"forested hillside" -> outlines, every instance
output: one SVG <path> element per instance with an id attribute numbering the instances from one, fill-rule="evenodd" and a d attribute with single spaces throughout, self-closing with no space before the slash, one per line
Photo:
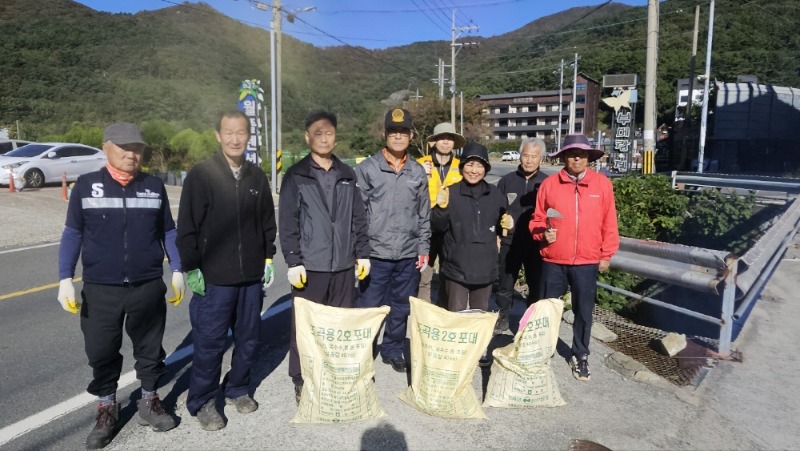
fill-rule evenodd
<path id="1" fill-rule="evenodd" d="M 258 78 L 268 83 L 268 32 L 232 20 L 203 4 L 188 4 L 133 15 L 100 13 L 69 0 L 2 0 L 0 8 L 0 127 L 20 121 L 30 138 L 67 131 L 75 122 L 98 126 L 113 120 L 166 120 L 178 128 L 192 127 L 201 130 L 210 126 L 217 111 L 234 106 L 241 79 Z M 576 8 L 538 20 L 518 30 L 492 38 L 476 38 L 482 46 L 462 50 L 458 58 L 458 85 L 467 98 L 478 94 L 558 88 L 557 70 L 561 57 L 571 62 L 574 52 L 580 53 L 580 70 L 599 80 L 605 73 L 637 73 L 644 76 L 646 8 L 607 3 L 597 7 Z M 438 89 L 430 80 L 437 75 L 434 65 L 440 56 L 449 62 L 449 40 L 423 42 L 376 51 L 346 46 L 318 48 L 284 36 L 284 127 L 288 130 L 301 128 L 303 116 L 311 109 L 323 107 L 339 112 L 343 128 L 365 131 L 385 107 L 381 102 L 396 91 L 420 89 L 424 96 L 434 96 Z M 717 0 L 712 76 L 729 82 L 739 74 L 753 74 L 764 83 L 800 87 L 800 39 L 796 31 L 800 18 L 800 2 L 793 0 Z M 661 3 L 658 94 L 660 122 L 670 122 L 675 100 L 674 81 L 687 75 L 696 0 L 669 0 Z M 698 60 L 702 71 L 707 23 L 707 2 L 701 2 L 703 9 Z M 565 88 L 571 85 L 571 73 L 565 74 Z"/>

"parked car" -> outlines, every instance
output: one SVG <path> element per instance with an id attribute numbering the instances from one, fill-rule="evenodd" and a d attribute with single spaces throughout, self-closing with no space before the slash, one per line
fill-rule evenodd
<path id="1" fill-rule="evenodd" d="M 6 153 L 16 149 L 27 144 L 32 143 L 29 141 L 13 139 L 2 139 L 0 142 L 0 155 L 6 154 Z"/>
<path id="2" fill-rule="evenodd" d="M 99 149 L 81 144 L 65 143 L 31 143 L 0 156 L 0 185 L 8 185 L 11 171 L 16 175 L 22 174 L 25 181 L 25 186 L 31 188 L 37 188 L 49 183 L 60 181 L 62 174 L 66 174 L 67 181 L 74 181 L 82 174 L 98 170 L 106 165 L 106 155 Z"/>
<path id="3" fill-rule="evenodd" d="M 521 158 L 519 152 L 515 151 L 505 151 L 501 157 L 501 161 L 517 161 Z"/>

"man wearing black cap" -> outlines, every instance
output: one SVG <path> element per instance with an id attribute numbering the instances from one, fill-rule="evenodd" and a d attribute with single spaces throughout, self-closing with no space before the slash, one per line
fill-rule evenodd
<path id="1" fill-rule="evenodd" d="M 416 295 L 420 279 L 420 274 L 428 265 L 430 238 L 430 206 L 427 176 L 423 167 L 407 155 L 407 150 L 414 132 L 411 115 L 406 109 L 396 108 L 388 112 L 385 117 L 385 129 L 386 147 L 357 166 L 356 174 L 369 219 L 369 238 L 371 250 L 369 276 L 360 283 L 361 295 L 357 302 L 358 307 L 375 307 L 381 305 L 389 305 L 391 310 L 386 320 L 381 352 L 383 362 L 391 365 L 396 372 L 405 372 L 407 367 L 403 352 L 408 316 L 410 312 L 409 296 Z"/>
<path id="2" fill-rule="evenodd" d="M 543 261 L 540 283 L 540 298 L 562 297 L 570 288 L 574 315 L 571 365 L 575 379 L 586 381 L 590 379 L 588 361 L 593 311 L 595 304 L 597 274 L 609 268 L 611 258 L 619 248 L 619 239 L 613 186 L 606 177 L 588 168 L 588 163 L 597 160 L 603 155 L 603 151 L 592 147 L 583 134 L 569 134 L 559 152 L 549 155 L 561 158 L 564 168 L 559 172 L 548 177 L 540 186 L 533 217 L 529 225 L 533 238 L 541 242 L 540 252 Z"/>
<path id="3" fill-rule="evenodd" d="M 59 286 L 58 300 L 66 311 L 75 314 L 79 312 L 86 353 L 93 372 L 93 379 L 86 391 L 98 397 L 98 412 L 95 426 L 87 438 L 86 446 L 90 449 L 102 448 L 112 440 L 119 427 L 119 405 L 116 401 L 116 391 L 123 360 L 119 353 L 122 343 L 123 323 L 133 346 L 137 378 L 141 381 L 142 399 L 138 401 L 139 423 L 150 425 L 154 431 L 166 431 L 176 426 L 176 420 L 165 411 L 156 392 L 159 379 L 165 372 L 162 340 L 165 328 L 166 306 L 164 299 L 167 289 L 162 279 L 164 250 L 169 258 L 174 296 L 169 302 L 177 306 L 183 298 L 184 282 L 179 255 L 175 244 L 176 230 L 164 185 L 160 179 L 139 171 L 145 144 L 138 126 L 128 123 L 115 123 L 104 130 L 103 150 L 107 157 L 106 168 L 79 177 L 70 197 L 66 221 L 59 251 Z M 84 282 L 80 300 L 76 297 L 73 279 L 78 256 L 82 256 Z"/>

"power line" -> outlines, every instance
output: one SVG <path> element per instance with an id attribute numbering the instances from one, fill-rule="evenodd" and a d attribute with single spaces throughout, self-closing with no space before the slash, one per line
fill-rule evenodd
<path id="1" fill-rule="evenodd" d="M 412 75 L 421 79 L 427 79 L 427 76 L 422 76 L 408 70 L 403 67 L 393 63 L 382 59 L 366 51 L 354 46 L 331 34 L 311 24 L 298 15 L 294 19 L 303 23 L 309 27 L 314 29 L 322 33 L 326 36 L 344 45 L 348 48 L 359 53 L 376 60 L 386 65 L 390 66 L 403 72 Z M 282 11 L 287 12 L 284 8 L 281 8 Z"/>
<path id="2" fill-rule="evenodd" d="M 444 28 L 438 23 L 430 16 L 429 16 L 427 12 L 417 4 L 415 0 L 411 0 L 411 1 L 424 16 L 435 26 L 441 30 L 446 34 L 447 30 Z"/>
<path id="3" fill-rule="evenodd" d="M 396 10 L 343 10 L 327 11 L 326 14 L 352 14 L 356 13 L 363 14 L 386 14 L 409 13 L 415 13 L 419 11 L 419 9 L 410 9 L 400 10 L 394 9 Z M 518 3 L 530 0 L 498 0 L 492 2 L 472 4 L 462 5 L 459 7 L 460 9 L 469 8 L 475 8 L 501 5 L 511 3 Z M 451 9 L 449 8 L 434 8 L 437 9 Z"/>

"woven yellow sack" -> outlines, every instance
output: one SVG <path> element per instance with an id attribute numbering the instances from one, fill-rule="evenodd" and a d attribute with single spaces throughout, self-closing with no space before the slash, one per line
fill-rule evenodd
<path id="1" fill-rule="evenodd" d="M 530 306 L 523 316 L 513 343 L 493 351 L 494 360 L 491 369 L 491 375 L 488 383 L 484 406 L 513 408 L 530 407 L 554 407 L 566 405 L 561 395 L 550 362 L 558 341 L 558 334 L 564 303 L 559 299 L 543 299 Z"/>
<path id="2" fill-rule="evenodd" d="M 431 415 L 454 418 L 486 418 L 472 384 L 473 376 L 479 360 L 491 340 L 497 314 L 482 312 L 456 313 L 447 311 L 426 301 L 410 297 L 411 310 L 408 323 L 411 331 L 410 347 L 411 355 L 411 386 L 398 395 L 401 400 L 421 411 Z"/>
<path id="3" fill-rule="evenodd" d="M 375 373 L 372 353 L 373 341 L 390 309 L 386 306 L 375 308 L 340 308 L 322 305 L 298 297 L 294 299 L 297 343 L 304 383 L 300 402 L 292 423 L 343 423 L 386 416 L 379 404 L 372 379 Z"/>

